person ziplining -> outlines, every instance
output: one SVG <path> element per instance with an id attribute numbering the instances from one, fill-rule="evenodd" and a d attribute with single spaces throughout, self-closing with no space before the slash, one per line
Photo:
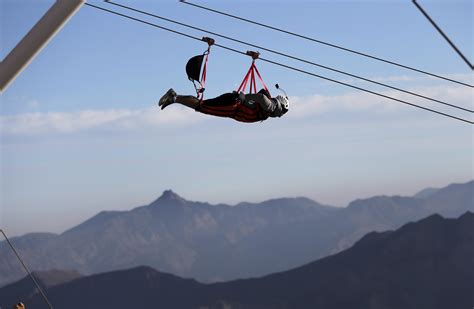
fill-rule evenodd
<path id="1" fill-rule="evenodd" d="M 246 54 L 252 57 L 252 63 L 248 71 L 238 89 L 232 92 L 226 93 L 214 98 L 204 100 L 203 96 L 207 72 L 207 63 L 211 46 L 215 43 L 212 38 L 203 37 L 202 40 L 208 43 L 208 49 L 201 55 L 195 56 L 189 60 L 186 66 L 186 70 L 188 77 L 193 83 L 196 90 L 196 96 L 188 95 L 179 95 L 171 88 L 161 97 L 158 104 L 162 110 L 173 103 L 178 103 L 205 114 L 221 117 L 226 117 L 234 119 L 241 122 L 256 122 L 265 120 L 270 117 L 280 117 L 287 113 L 289 108 L 289 100 L 286 94 L 272 97 L 261 76 L 255 64 L 259 56 L 259 52 L 249 51 Z M 262 85 L 262 89 L 257 93 L 256 76 Z M 249 92 L 245 93 L 246 86 L 249 86 Z M 278 83 L 276 86 L 279 89 Z"/>

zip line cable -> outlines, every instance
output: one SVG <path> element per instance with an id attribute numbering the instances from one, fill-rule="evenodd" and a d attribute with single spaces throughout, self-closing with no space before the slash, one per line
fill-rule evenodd
<path id="1" fill-rule="evenodd" d="M 474 122 L 466 119 L 461 118 L 454 116 L 428 108 L 412 103 L 399 99 L 386 95 L 373 91 L 336 80 L 332 79 L 319 75 L 306 71 L 293 67 L 287 65 L 263 58 L 259 58 L 260 60 L 289 69 L 303 73 L 309 75 L 330 81 L 336 83 L 350 87 L 355 89 L 369 93 L 382 97 L 396 101 L 431 112 L 448 117 L 461 121 L 468 123 L 472 125 Z"/>
<path id="2" fill-rule="evenodd" d="M 22 259 L 13 245 L 10 241 L 5 232 L 1 229 L 0 228 L 0 232 L 4 237 L 9 246 L 14 253 L 29 276 L 35 285 L 44 300 L 49 307 L 51 309 L 53 309 L 53 307 L 45 294 L 35 278 L 27 266 Z"/>
<path id="3" fill-rule="evenodd" d="M 293 32 L 272 26 L 241 17 L 200 5 L 184 0 L 178 0 L 182 3 L 229 17 L 253 24 L 290 35 L 304 39 L 310 41 L 328 46 L 342 50 L 379 61 L 400 67 L 420 73 L 441 79 L 469 87 L 474 88 L 474 85 L 469 84 L 432 73 L 419 69 L 388 60 L 365 53 L 354 50 L 320 40 Z"/>
<path id="4" fill-rule="evenodd" d="M 470 62 L 464 55 L 449 38 L 440 28 L 421 6 L 414 0 L 411 0 L 414 4 L 419 10 L 428 20 L 443 37 L 458 54 L 466 63 L 471 69 L 472 70 L 474 70 L 474 67 Z"/>
<path id="5" fill-rule="evenodd" d="M 465 122 L 470 124 L 474 124 L 474 122 L 469 120 L 458 117 L 422 106 L 402 100 L 396 98 L 363 88 L 329 78 L 313 73 L 274 61 L 259 57 L 260 60 L 282 67 L 329 81 L 343 85 L 362 91 L 399 102 L 447 117 L 460 121 Z M 124 14 L 91 4 L 85 2 L 85 5 L 119 16 L 142 23 L 164 30 L 187 37 L 202 42 L 201 38 L 195 37 L 191 35 L 174 30 L 143 20 Z M 243 55 L 247 55 L 246 53 L 223 45 L 217 44 L 213 45 L 223 49 L 231 51 Z"/>
<path id="6" fill-rule="evenodd" d="M 308 64 L 319 67 L 368 82 L 389 88 L 395 90 L 432 101 L 461 110 L 472 113 L 474 113 L 474 110 L 462 107 L 439 100 L 435 99 L 419 94 L 393 86 L 366 78 L 340 70 L 323 65 L 287 54 L 250 43 L 227 36 L 204 29 L 193 26 L 164 17 L 144 11 L 135 8 L 110 1 L 104 1 L 110 4 L 156 18 L 192 29 L 200 31 L 235 42 L 253 47 L 282 56 Z"/>

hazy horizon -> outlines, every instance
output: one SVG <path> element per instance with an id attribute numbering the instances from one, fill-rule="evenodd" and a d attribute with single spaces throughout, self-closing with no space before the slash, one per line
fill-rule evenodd
<path id="1" fill-rule="evenodd" d="M 86 214 L 82 217 L 75 217 L 70 220 L 65 220 L 62 225 L 55 228 L 53 226 L 55 222 L 54 221 L 49 223 L 51 229 L 37 230 L 33 229 L 36 223 L 32 222 L 28 225 L 30 229 L 26 231 L 24 231 L 16 226 L 11 227 L 7 224 L 2 224 L 1 228 L 3 228 L 9 235 L 14 237 L 36 232 L 42 232 L 60 234 L 69 229 L 89 219 L 102 211 L 129 211 L 137 207 L 146 206 L 148 205 L 160 197 L 165 191 L 170 190 L 181 197 L 188 201 L 197 202 L 206 202 L 213 205 L 224 204 L 232 206 L 238 206 L 239 203 L 260 203 L 272 199 L 305 197 L 324 205 L 340 208 L 346 207 L 352 202 L 358 199 L 366 199 L 377 196 L 405 196 L 410 197 L 426 189 L 440 189 L 452 184 L 468 183 L 474 180 L 474 179 L 469 179 L 470 180 L 456 182 L 452 182 L 439 186 L 429 186 L 423 187 L 417 190 L 408 191 L 407 193 L 388 193 L 370 194 L 366 196 L 356 196 L 343 205 L 336 204 L 327 202 L 317 198 L 305 195 L 285 196 L 277 196 L 271 197 L 261 200 L 256 200 L 244 199 L 237 201 L 229 201 L 215 200 L 211 199 L 207 200 L 196 199 L 191 196 L 186 196 L 177 191 L 172 188 L 166 188 L 154 197 L 146 201 L 143 198 L 143 202 L 137 202 L 132 205 L 118 204 L 121 206 L 108 205 L 102 209 L 98 209 L 94 213 Z"/>

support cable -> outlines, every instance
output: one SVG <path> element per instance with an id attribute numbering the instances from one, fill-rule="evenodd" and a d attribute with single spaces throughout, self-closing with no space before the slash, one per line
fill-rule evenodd
<path id="1" fill-rule="evenodd" d="M 447 117 L 470 124 L 474 124 L 474 122 L 469 120 L 458 117 L 445 113 L 441 112 L 399 99 L 360 87 L 339 81 L 329 78 L 284 64 L 274 61 L 263 58 L 259 58 L 260 60 L 282 67 L 329 81 L 333 82 L 362 91 L 369 93 L 392 100 L 428 111 Z M 87 3 L 85 5 L 119 16 L 142 23 L 164 30 L 190 38 L 201 42 L 201 38 L 200 38 L 174 30 L 149 22 L 124 14 L 94 5 Z M 216 43 L 213 45 L 223 49 L 231 51 L 242 55 L 246 55 L 246 53 L 233 48 L 222 45 Z"/>
<path id="2" fill-rule="evenodd" d="M 249 19 L 234 15 L 190 2 L 185 0 L 180 0 L 180 2 L 195 7 L 229 17 L 253 24 L 273 30 L 304 39 L 310 41 L 328 46 L 342 50 L 379 61 L 420 73 L 441 79 L 469 87 L 474 88 L 474 85 L 469 84 L 432 73 L 419 69 L 388 60 L 365 53 L 354 50 L 320 40 L 293 32 L 258 22 Z"/>
<path id="3" fill-rule="evenodd" d="M 383 83 L 379 82 L 357 75 L 353 74 L 337 69 L 297 57 L 281 52 L 250 43 L 224 35 L 201 28 L 190 25 L 158 15 L 124 5 L 107 0 L 107 3 L 132 11 L 149 16 L 192 29 L 208 33 L 209 34 L 252 47 L 285 57 L 328 70 L 378 85 L 402 92 L 438 103 L 467 112 L 474 113 L 474 110 L 462 107 L 429 97 Z"/>
<path id="4" fill-rule="evenodd" d="M 4 237 L 9 246 L 16 256 L 17 258 L 20 262 L 24 269 L 27 273 L 35 285 L 43 299 L 49 307 L 50 309 L 54 308 L 53 307 L 50 302 L 46 295 L 43 291 L 39 284 L 27 266 L 24 262 L 11 242 L 4 231 L 0 228 L 0 232 Z"/>
<path id="5" fill-rule="evenodd" d="M 456 46 L 434 21 L 420 5 L 414 0 L 411 0 L 414 4 L 419 10 L 428 20 L 443 37 L 458 54 L 473 71 L 474 67 L 470 62 Z"/>

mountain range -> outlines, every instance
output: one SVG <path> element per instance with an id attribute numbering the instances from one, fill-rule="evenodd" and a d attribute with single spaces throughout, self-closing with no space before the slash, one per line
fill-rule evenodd
<path id="1" fill-rule="evenodd" d="M 474 213 L 468 212 L 457 219 L 447 219 L 435 214 L 415 223 L 409 223 L 394 231 L 368 233 L 349 249 L 288 271 L 273 274 L 258 278 L 237 280 L 223 283 L 204 284 L 192 279 L 185 279 L 142 266 L 131 269 L 98 274 L 79 278 L 66 283 L 53 286 L 47 290 L 50 300 L 57 308 L 80 309 L 177 308 L 217 308 L 221 309 L 254 308 L 275 308 L 374 309 L 441 309 L 450 308 L 455 309 L 472 308 L 474 304 Z M 24 300 L 28 308 L 47 308 L 37 294 Z"/>
<path id="2" fill-rule="evenodd" d="M 14 304 L 33 296 L 37 291 L 36 287 L 29 276 L 28 276 L 14 283 L 7 285 L 0 289 L 0 308 L 12 308 Z M 42 289 L 44 290 L 57 285 L 68 282 L 81 277 L 79 273 L 72 271 L 50 270 L 51 271 L 37 272 L 33 272 L 33 276 Z"/>
<path id="3" fill-rule="evenodd" d="M 474 181 L 462 184 L 455 184 L 411 197 L 391 196 L 380 196 L 353 201 L 345 209 L 323 205 L 306 198 L 286 198 L 269 200 L 258 204 L 243 203 L 233 206 L 222 204 L 214 205 L 186 200 L 171 191 L 165 191 L 162 196 L 149 205 L 138 207 L 129 211 L 104 211 L 59 235 L 47 233 L 35 233 L 13 238 L 12 242 L 33 270 L 42 271 L 53 269 L 75 270 L 85 275 L 146 265 L 163 272 L 168 272 L 178 276 L 195 278 L 203 282 L 215 282 L 260 276 L 293 268 L 348 248 L 368 232 L 395 229 L 406 223 L 437 213 L 447 217 L 456 217 L 468 211 L 474 211 Z M 0 286 L 21 279 L 24 273 L 5 242 L 0 242 L 0 253 L 3 259 L 0 265 Z"/>

